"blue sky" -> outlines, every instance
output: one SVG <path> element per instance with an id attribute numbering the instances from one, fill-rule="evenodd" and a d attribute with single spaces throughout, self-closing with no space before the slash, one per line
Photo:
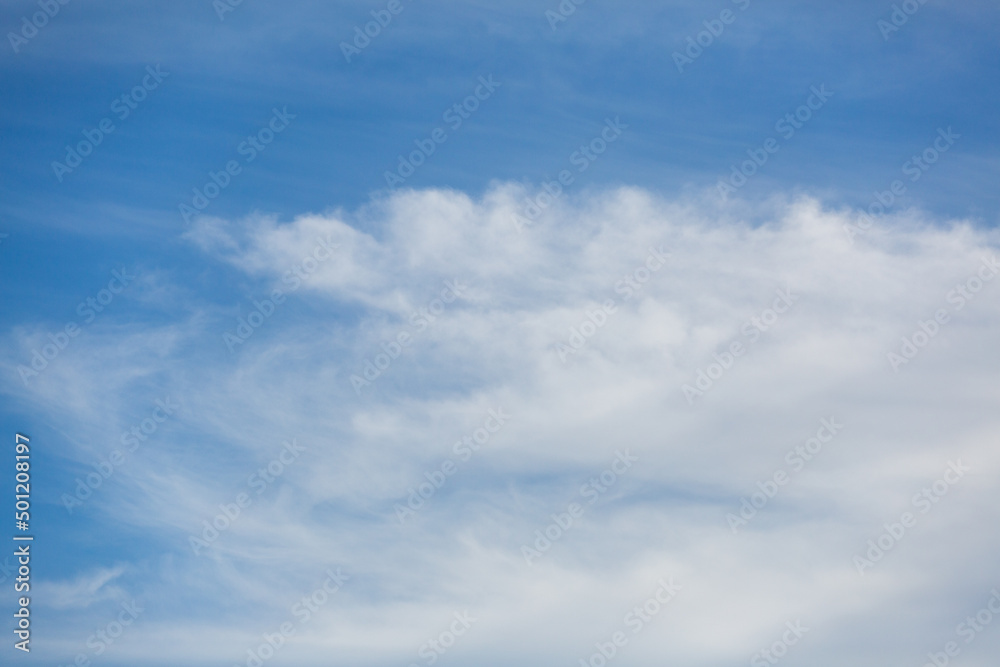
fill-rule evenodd
<path id="1" fill-rule="evenodd" d="M 999 583 L 995 565 L 997 294 L 988 277 L 997 242 L 999 11 L 990 2 L 684 2 L 582 3 L 555 22 L 560 3 L 243 2 L 221 16 L 212 1 L 67 2 L 31 36 L 11 38 L 41 6 L 17 0 L 0 7 L 0 80 L 6 93 L 0 109 L 0 289 L 3 293 L 2 432 L 32 437 L 35 607 L 33 655 L 0 646 L 5 661 L 69 665 L 78 654 L 107 665 L 238 664 L 286 619 L 297 631 L 267 664 L 427 665 L 426 646 L 466 610 L 480 619 L 439 658 L 444 665 L 579 663 L 623 626 L 621 617 L 667 579 L 684 585 L 648 633 L 637 633 L 614 659 L 624 664 L 745 665 L 800 618 L 811 630 L 787 655 L 795 664 L 912 665 L 942 648 Z M 792 466 L 783 457 L 833 415 L 850 424 L 752 522 L 736 532 L 727 518 L 762 480 Z M 854 558 L 908 507 L 921 520 L 874 572 L 859 573 Z M 961 458 L 972 467 L 925 518 L 910 498 Z M 64 497 L 128 440 L 139 445 L 72 513 Z M 573 502 L 586 511 L 536 564 L 523 550 Z M 135 599 L 146 611 L 100 656 L 86 641 Z M 216 542 L 194 549 L 191 537 L 243 492 L 252 501 Z M 291 609 L 339 569 L 351 577 L 303 624 Z M 594 497 L 579 492 L 628 448 L 641 459 Z M 963 665 L 987 665 L 1000 640 L 987 627 L 962 649 Z M 34 375 L 30 360 L 69 324 L 80 330 Z M 341 46 L 378 16 L 387 24 L 348 61 Z M 446 478 L 410 520 L 398 520 L 411 490 Z M 763 162 L 724 199 L 718 188 L 754 154 Z M 71 171 L 54 166 L 90 135 L 101 140 Z M 391 188 L 385 176 L 418 149 L 422 163 Z M 198 213 L 192 209 L 214 176 L 219 193 Z M 0 459 L 3 487 L 12 493 L 13 454 Z M 858 218 L 882 197 L 881 215 Z"/>

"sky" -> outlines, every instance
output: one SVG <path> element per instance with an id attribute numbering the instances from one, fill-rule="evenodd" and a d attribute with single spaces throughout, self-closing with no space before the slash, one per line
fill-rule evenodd
<path id="1" fill-rule="evenodd" d="M 0 529 L 4 664 L 163 666 L 659 665 L 994 666 L 1000 640 L 998 399 L 1000 96 L 1000 12 L 994 3 L 714 0 L 710 2 L 421 2 L 7 0 L 0 7 L 0 364 L 1 512 L 15 513 L 17 442 L 30 441 L 30 529 Z M 31 535 L 30 592 L 16 592 L 16 536 Z M 30 593 L 30 652 L 16 649 L 15 614 Z"/>

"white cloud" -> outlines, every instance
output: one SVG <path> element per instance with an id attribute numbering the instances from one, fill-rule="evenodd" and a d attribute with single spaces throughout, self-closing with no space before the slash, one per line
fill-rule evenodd
<path id="1" fill-rule="evenodd" d="M 44 604 L 56 609 L 85 609 L 97 602 L 110 599 L 120 598 L 125 594 L 119 586 L 110 585 L 126 571 L 125 565 L 119 564 L 111 568 L 100 568 L 95 571 L 81 574 L 71 581 L 45 581 L 36 586 L 37 598 Z"/>
<path id="2" fill-rule="evenodd" d="M 262 217 L 239 223 L 205 221 L 189 235 L 204 251 L 255 278 L 264 297 L 327 236 L 341 245 L 233 355 L 220 340 L 236 319 L 195 309 L 184 326 L 107 324 L 46 371 L 32 394 L 39 402 L 95 392 L 135 415 L 144 409 L 127 393 L 140 368 L 192 409 L 132 463 L 101 509 L 112 520 L 133 523 L 171 545 L 181 581 L 213 580 L 204 604 L 228 598 L 255 601 L 244 615 L 197 621 L 220 632 L 233 663 L 321 581 L 325 568 L 338 564 L 353 578 L 281 654 L 299 664 L 409 664 L 423 641 L 444 629 L 451 612 L 467 609 L 481 618 L 448 659 L 459 665 L 586 659 L 665 576 L 684 584 L 683 592 L 618 657 L 623 665 L 661 664 L 665 655 L 695 666 L 743 661 L 779 637 L 785 622 L 800 618 L 811 630 L 794 655 L 829 665 L 860 664 L 844 646 L 865 620 L 890 618 L 909 598 L 937 599 L 870 642 L 885 666 L 917 663 L 922 639 L 948 636 L 965 606 L 994 585 L 998 486 L 995 331 L 999 323 L 1000 281 L 989 282 L 959 311 L 946 295 L 995 253 L 998 233 L 959 221 L 930 221 L 914 211 L 887 218 L 852 244 L 843 230 L 852 215 L 806 198 L 755 204 L 669 201 L 629 187 L 561 202 L 520 234 L 510 220 L 526 193 L 513 185 L 498 185 L 477 200 L 453 191 L 404 191 L 354 214 L 305 215 L 285 224 Z M 958 457 L 973 469 L 875 568 L 860 577 L 850 560 Z M 214 544 L 211 558 L 193 558 L 186 541 L 293 437 L 308 447 Z M 526 566 L 520 549 L 572 502 L 582 502 L 579 488 L 627 448 L 641 459 L 534 566 Z M 778 469 L 789 470 L 784 453 L 814 435 L 822 417 L 843 420 L 845 429 L 735 536 L 725 518 Z M 410 521 L 400 527 L 392 507 L 450 456 L 459 469 Z M 452 443 L 479 428 L 489 409 L 502 406 L 512 418 L 468 463 L 452 454 Z M 735 340 L 748 350 L 692 406 L 681 391 Z M 941 308 L 951 317 L 911 361 L 894 372 L 886 357 Z M 359 397 L 349 381 L 404 330 L 413 341 Z M 555 347 L 609 298 L 616 310 L 579 351 L 562 362 Z M 411 318 L 457 278 L 469 288 L 421 331 Z M 671 258 L 627 299 L 619 282 L 662 246 Z M 752 325 L 786 288 L 795 303 L 772 324 Z M 163 654 L 187 663 L 203 655 L 198 645 L 170 642 Z M 179 633 L 180 618 L 136 626 L 135 634 Z M 155 356 L 135 344 L 150 335 L 172 340 Z M 87 417 L 87 405 L 67 406 L 64 429 Z M 148 599 L 180 595 L 163 581 L 149 584 Z M 903 635 L 912 654 L 891 650 Z"/>

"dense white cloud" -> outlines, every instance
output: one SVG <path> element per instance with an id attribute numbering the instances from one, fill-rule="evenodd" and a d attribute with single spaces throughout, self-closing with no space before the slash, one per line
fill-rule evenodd
<path id="1" fill-rule="evenodd" d="M 205 218 L 188 236 L 209 260 L 227 263 L 257 285 L 257 301 L 282 288 L 287 298 L 232 354 L 221 337 L 238 325 L 230 310 L 199 302 L 182 325 L 137 324 L 108 316 L 29 386 L 28 399 L 61 408 L 60 427 L 80 440 L 80 461 L 151 411 L 154 398 L 169 394 L 184 406 L 92 501 L 103 514 L 152 534 L 168 552 L 141 591 L 150 609 L 194 601 L 212 608 L 246 602 L 241 614 L 188 619 L 163 610 L 135 627 L 115 657 L 149 657 L 150 646 L 184 665 L 207 659 L 205 642 L 177 641 L 178 636 L 211 637 L 212 658 L 233 664 L 285 619 L 297 624 L 297 639 L 279 652 L 282 664 L 424 664 L 417 648 L 449 627 L 453 612 L 469 611 L 478 620 L 447 654 L 451 664 L 576 664 L 619 629 L 630 639 L 614 660 L 623 665 L 744 663 L 783 634 L 786 621 L 800 621 L 811 630 L 788 654 L 799 665 L 914 665 L 953 636 L 954 628 L 996 585 L 998 471 L 995 331 L 1000 322 L 1000 280 L 987 280 L 960 310 L 950 292 L 993 261 L 998 234 L 965 222 L 927 220 L 915 211 L 888 218 L 851 240 L 854 215 L 807 198 L 773 200 L 763 205 L 666 200 L 628 187 L 557 202 L 520 232 L 511 221 L 529 193 L 515 185 L 497 185 L 477 200 L 453 191 L 403 191 L 360 211 L 305 215 L 287 223 L 261 216 L 236 223 Z M 193 556 L 188 537 L 242 491 L 254 501 L 201 556 Z M 907 509 L 918 517 L 899 544 L 861 576 L 852 559 Z M 290 608 L 339 565 L 351 578 L 309 622 L 300 625 Z M 623 617 L 653 594 L 661 577 L 684 586 L 645 631 L 633 636 Z M 530 566 L 521 550 L 574 501 L 584 506 L 583 517 Z M 791 479 L 736 535 L 726 517 L 780 469 Z M 450 457 L 457 471 L 401 526 L 395 508 Z M 960 458 L 970 469 L 925 516 L 910 500 Z M 784 457 L 832 418 L 844 427 L 799 471 Z M 350 377 L 363 372 L 402 331 L 410 342 L 381 374 L 356 392 Z M 483 426 L 492 408 L 511 417 L 465 461 L 453 445 Z M 250 478 L 294 439 L 306 450 L 262 487 Z M 895 371 L 887 357 L 922 328 L 936 333 Z M 701 396 L 682 392 L 715 362 L 716 354 L 729 366 Z M 6 366 L 19 364 L 44 333 L 17 332 Z M 599 477 L 626 450 L 640 460 L 605 488 Z M 962 662 L 985 666 L 995 641 L 983 635 Z M 590 317 L 600 323 L 577 351 L 572 341 Z M 592 478 L 602 487 L 593 506 L 580 488 Z M 304 263 L 323 244 L 336 245 L 333 257 Z M 315 269 L 293 289 L 287 273 Z M 451 282 L 460 298 L 435 303 Z M 96 401 L 103 405 L 104 423 L 91 418 Z M 726 357 L 734 341 L 743 345 L 741 357 Z M 943 309 L 948 323 L 927 325 Z"/>

